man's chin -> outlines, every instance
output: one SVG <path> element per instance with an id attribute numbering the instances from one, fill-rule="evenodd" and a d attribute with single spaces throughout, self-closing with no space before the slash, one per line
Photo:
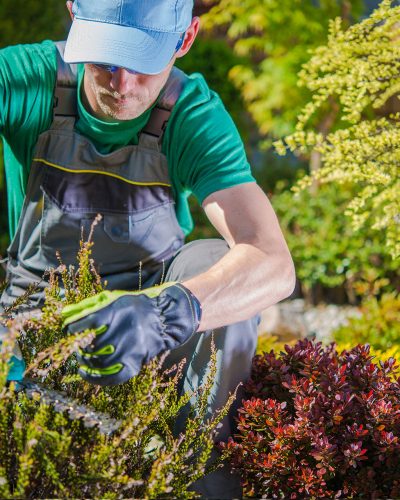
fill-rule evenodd
<path id="1" fill-rule="evenodd" d="M 115 120 L 122 121 L 127 121 L 132 120 L 138 117 L 144 113 L 148 108 L 143 104 L 139 106 L 132 105 L 132 102 L 125 100 L 119 100 L 113 99 L 114 102 L 110 103 L 111 102 L 103 103 L 101 107 L 104 114 L 111 118 Z"/>
<path id="2" fill-rule="evenodd" d="M 102 111 L 105 116 L 105 118 L 114 121 L 128 121 L 137 118 L 144 113 L 145 109 L 141 110 L 135 109 L 136 110 L 128 109 L 122 109 L 119 107 L 115 107 L 106 106 L 102 107 Z"/>

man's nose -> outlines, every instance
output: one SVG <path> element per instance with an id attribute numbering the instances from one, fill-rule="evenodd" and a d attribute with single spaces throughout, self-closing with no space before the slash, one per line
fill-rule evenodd
<path id="1" fill-rule="evenodd" d="M 111 75 L 110 85 L 113 90 L 117 92 L 121 95 L 125 95 L 131 90 L 132 86 L 137 78 L 136 74 L 129 73 L 125 68 L 119 68 L 115 71 Z"/>

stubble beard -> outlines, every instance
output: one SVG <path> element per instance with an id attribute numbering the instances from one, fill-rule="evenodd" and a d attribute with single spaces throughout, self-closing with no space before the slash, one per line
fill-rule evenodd
<path id="1" fill-rule="evenodd" d="M 95 82 L 91 81 L 89 83 L 93 94 L 98 105 L 103 115 L 114 120 L 123 121 L 131 120 L 136 118 L 143 114 L 146 110 L 150 108 L 154 101 L 151 95 L 147 92 L 140 94 L 135 94 L 131 93 L 127 95 L 122 95 L 115 91 L 108 90 L 95 84 Z M 123 102 L 119 102 L 116 100 L 123 100 Z"/>

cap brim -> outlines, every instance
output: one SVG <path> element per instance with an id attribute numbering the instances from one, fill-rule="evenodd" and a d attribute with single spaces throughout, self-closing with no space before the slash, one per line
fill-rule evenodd
<path id="1" fill-rule="evenodd" d="M 123 67 L 143 74 L 158 74 L 164 70 L 174 54 L 178 42 L 182 33 L 170 33 L 151 31 L 144 31 L 134 28 L 107 23 L 100 23 L 74 18 L 65 46 L 64 59 L 66 63 L 91 63 L 108 64 Z"/>

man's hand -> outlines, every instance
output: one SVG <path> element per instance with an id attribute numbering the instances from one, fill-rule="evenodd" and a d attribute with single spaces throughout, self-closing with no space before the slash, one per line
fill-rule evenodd
<path id="1" fill-rule="evenodd" d="M 201 308 L 198 301 L 189 290 L 179 283 L 163 283 L 165 284 L 137 292 L 117 291 L 105 291 L 73 305 L 66 306 L 63 310 L 64 325 L 69 333 L 75 333 L 89 329 L 96 330 L 96 336 L 91 346 L 82 349 L 78 355 L 80 365 L 79 374 L 87 381 L 101 385 L 113 385 L 122 383 L 137 375 L 143 364 L 164 351 L 173 349 L 186 342 L 199 327 L 201 316 Z"/>

